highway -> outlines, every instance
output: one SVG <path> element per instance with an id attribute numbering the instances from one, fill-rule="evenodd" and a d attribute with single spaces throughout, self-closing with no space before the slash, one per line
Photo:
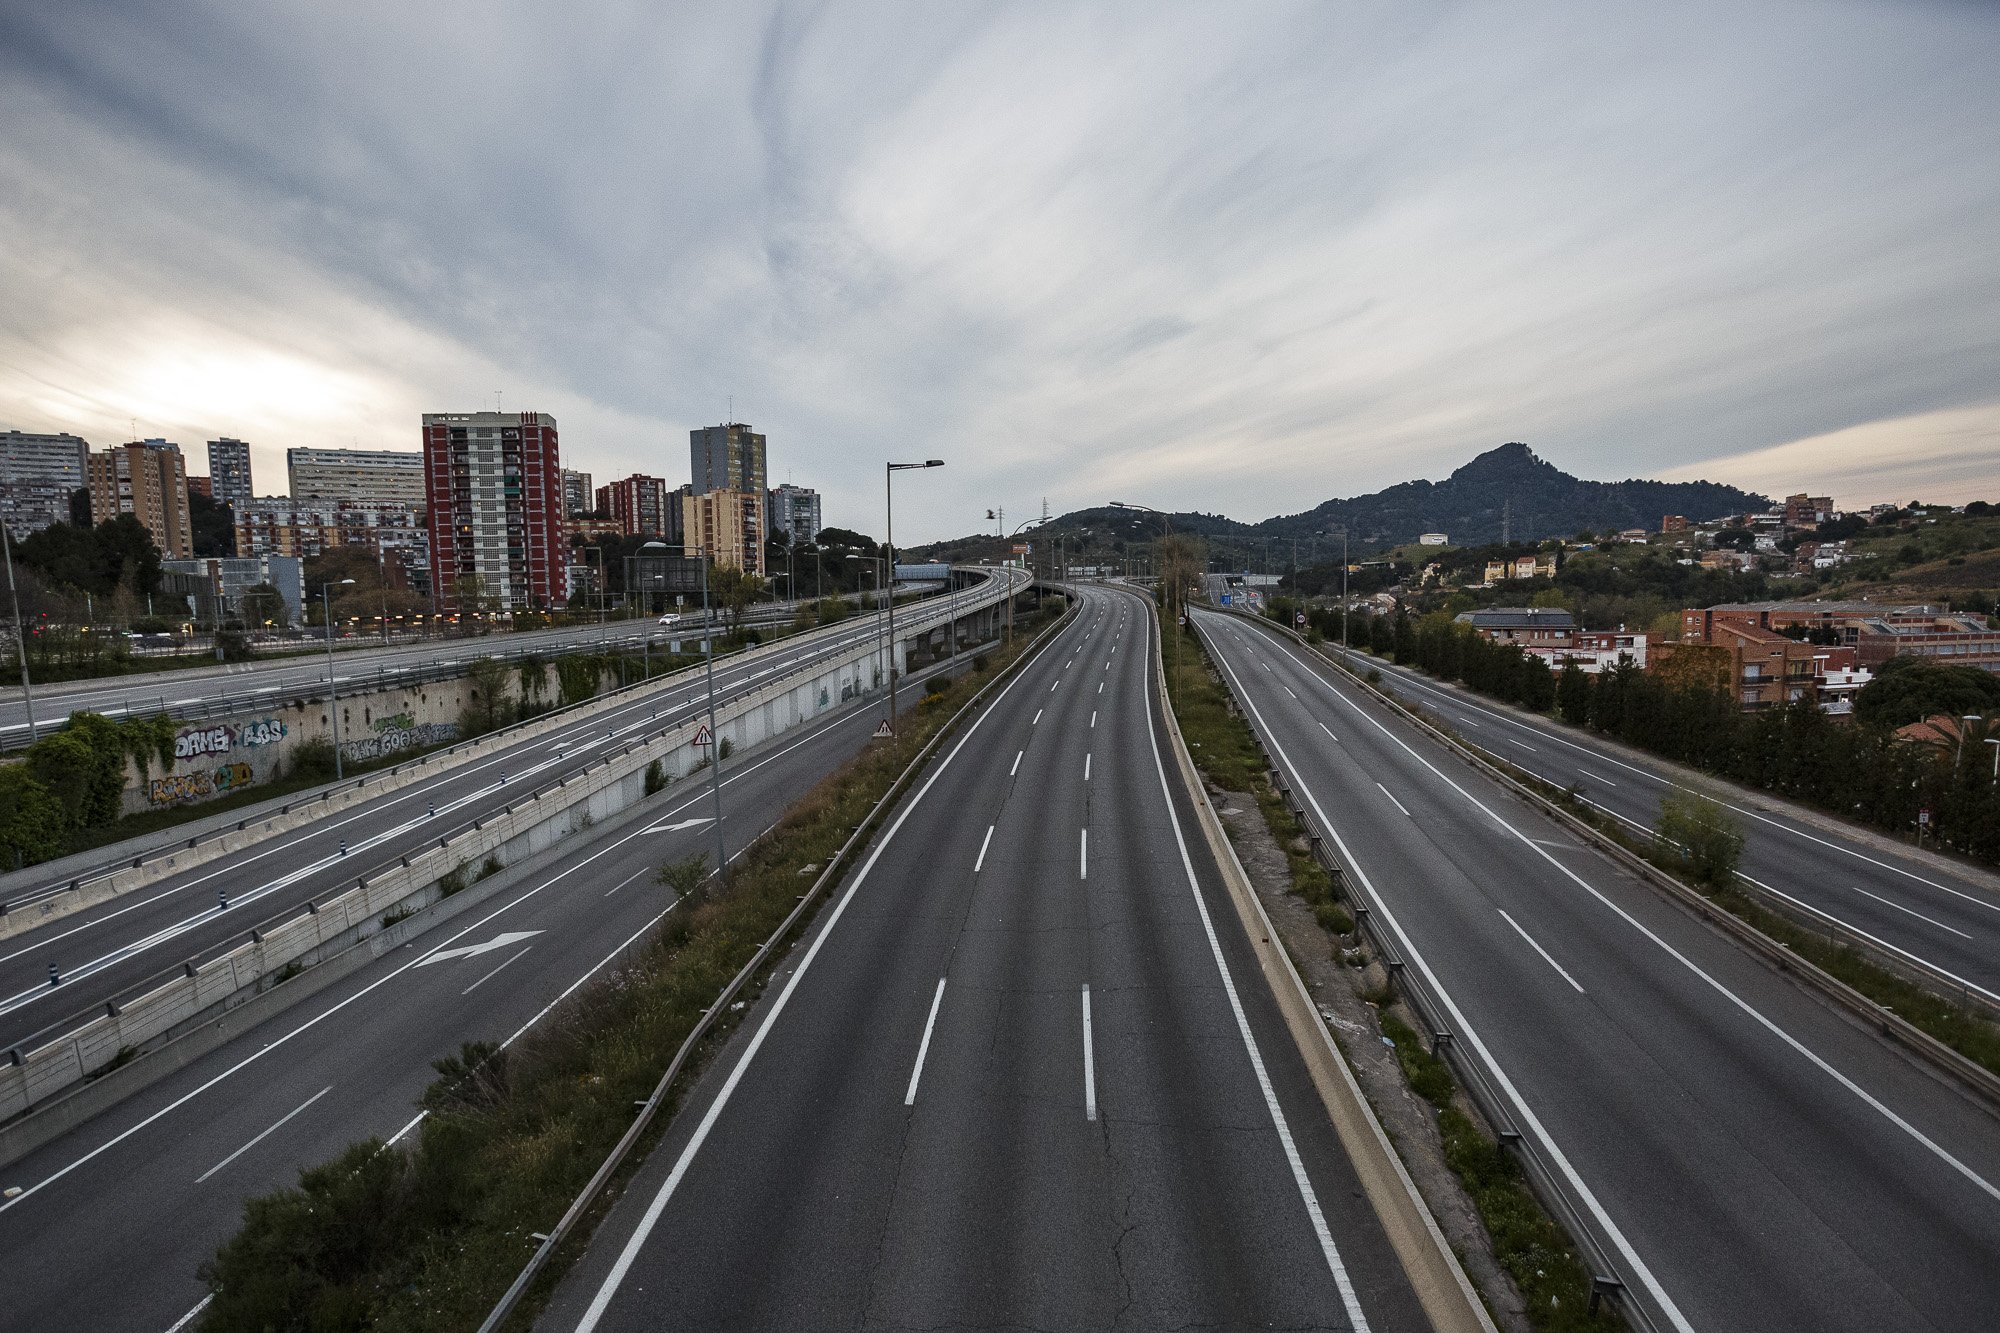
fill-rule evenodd
<path id="1" fill-rule="evenodd" d="M 244 940 L 252 928 L 302 912 L 309 901 L 330 896 L 473 824 L 630 744 L 707 709 L 704 673 L 697 669 L 660 680 L 600 714 L 443 770 L 318 822 L 202 864 L 0 941 L 0 1049 L 29 1048 L 101 1011 L 107 1001 L 143 992 L 190 960 L 200 961 Z M 880 637 L 880 621 L 865 616 L 793 639 L 763 658 L 717 665 L 718 702 L 756 691 L 780 676 Z M 9 895 L 16 905 L 59 890 L 70 881 L 68 877 Z M 59 968 L 60 985 L 51 985 L 50 966 Z"/>
<path id="2" fill-rule="evenodd" d="M 302 652 L 277 658 L 41 684 L 32 682 L 36 720 L 43 734 L 81 709 L 114 718 L 162 712 L 190 716 L 210 716 L 279 699 L 320 696 L 326 688 L 328 667 L 323 640 L 318 651 L 307 641 Z M 682 627 L 661 627 L 653 617 L 534 630 L 368 645 L 367 637 L 336 639 L 334 680 L 343 692 L 394 685 L 400 676 L 438 678 L 441 668 L 460 667 L 483 655 L 512 660 L 529 655 L 579 651 L 635 650 L 645 641 L 660 649 L 673 640 L 698 633 L 700 614 L 698 607 Z M 28 719 L 23 693 L 16 679 L 0 689 L 0 750 L 28 743 Z M 788 622 L 795 612 L 791 603 L 752 607 L 743 620 L 749 626 Z"/>
<path id="3" fill-rule="evenodd" d="M 1129 592 L 1084 589 L 1080 614 L 928 768 L 889 826 L 705 1075 L 555 1297 L 539 1326 L 552 1330 L 1262 1327 L 1399 1330 L 1428 1327 L 1277 1012 L 1164 749 L 1147 605 Z"/>
<path id="4" fill-rule="evenodd" d="M 673 906 L 652 874 L 663 863 L 713 850 L 707 782 L 676 784 L 620 818 L 556 845 L 488 900 L 288 1008 L 0 1172 L 0 1184 L 23 1192 L 0 1200 L 0 1252 L 8 1256 L 0 1319 L 1 1330 L 94 1329 L 162 1333 L 191 1312 L 204 1295 L 195 1270 L 238 1226 L 244 1200 L 296 1182 L 298 1168 L 330 1159 L 354 1141 L 409 1132 L 418 1095 L 435 1078 L 429 1062 L 471 1040 L 511 1041 L 565 992 L 602 973 Z M 744 753 L 724 768 L 725 824 L 738 851 L 865 742 L 882 709 L 877 694 Z"/>
<path id="5" fill-rule="evenodd" d="M 1454 1038 L 1500 1090 L 1516 1127 L 1551 1162 L 1655 1327 L 1680 1330 L 1991 1330 L 2000 1301 L 2000 1134 L 1984 1108 L 1637 880 L 1274 632 L 1237 618 L 1199 610 L 1193 617 L 1237 696 L 1314 820 L 1333 837 L 1409 969 L 1443 996 Z"/>
<path id="6" fill-rule="evenodd" d="M 1911 856 L 1881 835 L 1843 828 L 1831 818 L 1806 818 L 1774 798 L 1763 798 L 1666 764 L 1584 731 L 1483 699 L 1361 654 L 1353 655 L 1356 670 L 1378 669 L 1404 700 L 1435 715 L 1468 743 L 1566 789 L 1574 783 L 1584 800 L 1641 834 L 1651 834 L 1663 796 L 1676 790 L 1699 790 L 1728 804 L 1747 838 L 1740 871 L 1760 887 L 1790 897 L 2000 1005 L 2000 881 L 1976 870 L 1959 870 L 1942 859 Z"/>

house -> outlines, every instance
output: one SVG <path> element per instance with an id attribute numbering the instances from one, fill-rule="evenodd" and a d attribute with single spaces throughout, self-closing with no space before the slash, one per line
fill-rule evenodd
<path id="1" fill-rule="evenodd" d="M 1515 558 L 1489 561 L 1485 570 L 1484 586 L 1489 586 L 1510 579 L 1530 579 L 1540 577 L 1553 578 L 1556 571 L 1556 556 L 1551 553 L 1543 555 L 1526 555 Z"/>
<path id="2" fill-rule="evenodd" d="M 1645 633 L 1628 631 L 1622 627 L 1615 631 L 1576 631 L 1567 645 L 1526 644 L 1522 646 L 1525 654 L 1543 659 L 1552 671 L 1559 671 L 1572 662 L 1587 674 L 1598 674 L 1624 660 L 1643 670 L 1647 667 L 1648 637 Z"/>
<path id="3" fill-rule="evenodd" d="M 1439 532 L 1421 534 L 1417 539 L 1417 545 L 1421 547 L 1441 547 L 1449 545 L 1447 534 Z"/>
<path id="4" fill-rule="evenodd" d="M 1836 516 L 1830 497 L 1813 497 L 1802 493 L 1787 497 L 1783 510 L 1783 524 L 1787 529 L 1810 528 L 1832 520 Z"/>
<path id="5" fill-rule="evenodd" d="M 1679 515 L 1667 515 L 1663 517 L 1660 530 L 1662 534 L 1684 533 L 1689 530 L 1689 523 L 1685 516 Z"/>
<path id="6" fill-rule="evenodd" d="M 1819 650 L 1814 656 L 1817 690 L 1821 710 L 1833 716 L 1845 717 L 1852 715 L 1855 697 L 1873 678 L 1873 671 L 1859 663 L 1858 651 L 1850 646 Z"/>
<path id="7" fill-rule="evenodd" d="M 1632 528 L 1620 531 L 1616 536 L 1619 541 L 1630 544 L 1646 544 L 1651 536 L 1644 528 Z"/>
<path id="8" fill-rule="evenodd" d="M 1560 608 L 1497 607 L 1462 613 L 1455 618 L 1458 623 L 1468 624 L 1476 631 L 1493 641 L 1522 645 L 1539 644 L 1566 646 L 1576 632 L 1575 619 L 1568 610 Z"/>

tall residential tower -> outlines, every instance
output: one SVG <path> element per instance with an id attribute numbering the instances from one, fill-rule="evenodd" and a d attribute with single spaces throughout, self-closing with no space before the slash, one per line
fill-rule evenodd
<path id="1" fill-rule="evenodd" d="M 429 522 L 433 591 L 442 612 L 477 610 L 483 602 L 499 609 L 551 608 L 565 604 L 568 593 L 561 469 L 555 418 L 545 413 L 426 413 L 423 418 L 423 470 Z"/>

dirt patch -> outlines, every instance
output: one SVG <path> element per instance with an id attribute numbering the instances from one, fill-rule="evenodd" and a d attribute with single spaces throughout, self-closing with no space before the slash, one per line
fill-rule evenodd
<path id="1" fill-rule="evenodd" d="M 1519 1288 L 1498 1262 L 1476 1208 L 1445 1160 L 1434 1108 L 1410 1089 L 1394 1051 L 1381 1032 L 1377 1005 L 1382 1004 L 1413 1030 L 1422 1030 L 1416 1016 L 1388 995 L 1386 971 L 1357 934 L 1335 935 L 1322 926 L 1309 905 L 1291 891 L 1288 857 L 1266 824 L 1254 796 L 1208 785 L 1215 809 L 1256 892 L 1338 1046 L 1443 1233 L 1498 1324 L 1506 1333 L 1531 1333 Z M 1478 1112 L 1461 1093 L 1455 1105 L 1491 1134 Z"/>

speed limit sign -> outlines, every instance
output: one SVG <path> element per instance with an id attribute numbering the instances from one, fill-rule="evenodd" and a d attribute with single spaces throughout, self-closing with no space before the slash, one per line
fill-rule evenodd
<path id="1" fill-rule="evenodd" d="M 1296 613 L 1295 618 L 1295 623 L 1299 626 L 1303 627 L 1307 622 L 1307 617 L 1305 612 L 1301 611 Z"/>

